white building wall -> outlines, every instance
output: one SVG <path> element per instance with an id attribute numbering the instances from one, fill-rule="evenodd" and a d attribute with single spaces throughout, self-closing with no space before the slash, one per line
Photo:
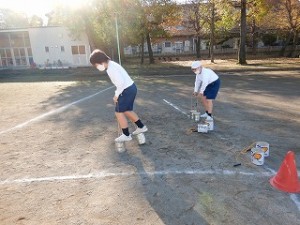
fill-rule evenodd
<path id="1" fill-rule="evenodd" d="M 39 66 L 43 67 L 44 66 L 53 67 L 59 65 L 59 59 L 63 66 L 90 66 L 89 61 L 90 49 L 88 39 L 86 35 L 82 34 L 80 38 L 77 40 L 70 34 L 67 28 L 61 27 L 42 27 L 38 28 L 28 28 L 34 62 Z M 78 51 L 72 53 L 72 45 L 74 49 L 77 46 Z M 82 50 L 84 45 L 84 51 L 79 52 L 79 46 L 81 46 L 80 49 Z"/>

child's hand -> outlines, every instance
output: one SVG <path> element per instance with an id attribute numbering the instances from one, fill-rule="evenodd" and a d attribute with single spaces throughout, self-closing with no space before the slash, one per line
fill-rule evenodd
<path id="1" fill-rule="evenodd" d="M 113 98 L 114 103 L 116 104 L 118 102 L 118 98 L 119 97 L 115 96 Z"/>
<path id="2" fill-rule="evenodd" d="M 198 93 L 197 92 L 193 92 L 193 96 L 196 96 L 194 97 L 198 96 Z"/>

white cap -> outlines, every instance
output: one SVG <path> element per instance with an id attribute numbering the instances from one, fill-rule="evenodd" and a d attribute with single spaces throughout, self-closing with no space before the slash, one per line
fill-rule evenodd
<path id="1" fill-rule="evenodd" d="M 192 69 L 195 69 L 200 67 L 201 66 L 201 62 L 199 61 L 194 61 L 191 66 Z"/>

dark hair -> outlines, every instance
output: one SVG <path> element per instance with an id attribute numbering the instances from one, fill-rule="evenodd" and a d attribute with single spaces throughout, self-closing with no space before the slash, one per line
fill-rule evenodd
<path id="1" fill-rule="evenodd" d="M 102 64 L 104 62 L 108 62 L 106 61 L 110 60 L 110 57 L 106 55 L 106 53 L 101 50 L 97 49 L 96 49 L 91 53 L 90 58 L 90 62 L 92 65 L 97 64 L 95 63 Z"/>

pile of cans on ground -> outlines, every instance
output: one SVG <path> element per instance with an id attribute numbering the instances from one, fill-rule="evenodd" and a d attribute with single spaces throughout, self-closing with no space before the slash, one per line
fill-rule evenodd
<path id="1" fill-rule="evenodd" d="M 196 122 L 197 122 L 197 131 L 200 133 L 208 133 L 210 131 L 214 130 L 214 122 L 213 118 L 209 119 L 205 117 L 201 117 L 199 112 L 196 110 L 191 110 L 190 113 L 189 117 Z"/>

